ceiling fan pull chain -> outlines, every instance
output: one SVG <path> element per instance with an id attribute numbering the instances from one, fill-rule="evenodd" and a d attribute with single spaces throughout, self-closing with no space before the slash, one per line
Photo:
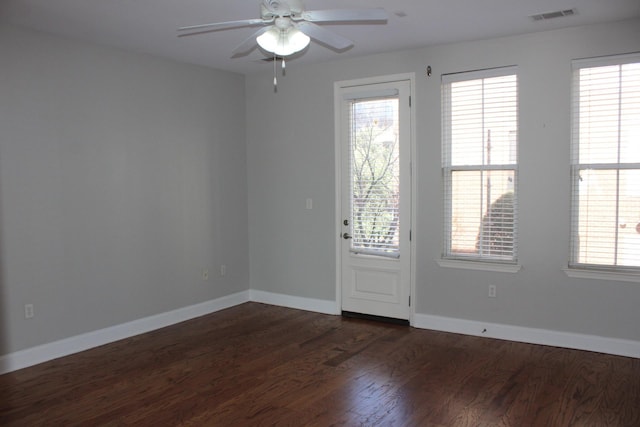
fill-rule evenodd
<path id="1" fill-rule="evenodd" d="M 276 65 L 277 59 L 275 53 L 274 55 L 273 62 L 274 74 L 274 78 L 273 82 L 274 86 L 274 91 L 277 91 L 277 80 Z"/>

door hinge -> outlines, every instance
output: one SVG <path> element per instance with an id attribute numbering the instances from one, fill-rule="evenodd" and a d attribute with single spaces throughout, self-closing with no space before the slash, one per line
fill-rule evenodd
<path id="1" fill-rule="evenodd" d="M 411 307 L 411 295 L 409 295 L 409 307 Z"/>
<path id="2" fill-rule="evenodd" d="M 413 97 L 409 96 L 409 107 L 413 106 L 412 105 L 412 98 Z"/>
<path id="3" fill-rule="evenodd" d="M 409 241 L 412 241 L 412 230 L 409 230 Z"/>

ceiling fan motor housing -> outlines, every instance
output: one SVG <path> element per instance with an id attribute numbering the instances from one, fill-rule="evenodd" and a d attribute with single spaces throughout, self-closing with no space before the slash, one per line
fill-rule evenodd
<path id="1" fill-rule="evenodd" d="M 261 17 L 264 19 L 270 19 L 276 17 L 280 17 L 299 16 L 303 10 L 303 5 L 301 0 L 263 0 L 261 4 Z"/>

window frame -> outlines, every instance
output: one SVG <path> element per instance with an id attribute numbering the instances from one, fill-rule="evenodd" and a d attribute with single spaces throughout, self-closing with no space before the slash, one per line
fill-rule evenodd
<path id="1" fill-rule="evenodd" d="M 634 282 L 640 282 L 640 267 L 624 266 L 579 262 L 579 204 L 580 196 L 579 192 L 580 172 L 584 170 L 611 170 L 615 171 L 634 170 L 640 170 L 640 163 L 634 162 L 625 162 L 620 159 L 616 162 L 590 162 L 580 163 L 579 155 L 580 145 L 580 111 L 579 107 L 580 95 L 580 71 L 584 69 L 639 63 L 640 65 L 640 52 L 635 53 L 572 60 L 571 95 L 571 125 L 570 150 L 570 248 L 567 266 L 564 270 L 569 277 Z M 616 130 L 620 132 L 620 124 Z M 618 241 L 616 236 L 616 246 Z"/>
<path id="2" fill-rule="evenodd" d="M 442 74 L 441 79 L 442 149 L 443 211 L 443 245 L 440 259 L 436 260 L 441 267 L 516 273 L 521 267 L 518 263 L 518 208 L 519 154 L 519 78 L 517 65 L 502 67 L 448 74 Z M 516 126 L 515 159 L 513 163 L 473 165 L 452 165 L 451 109 L 450 88 L 452 83 L 506 76 L 515 76 L 516 116 Z M 483 171 L 513 171 L 513 250 L 512 255 L 508 260 L 501 256 L 454 253 L 452 249 L 452 227 L 453 173 L 459 171 Z"/>

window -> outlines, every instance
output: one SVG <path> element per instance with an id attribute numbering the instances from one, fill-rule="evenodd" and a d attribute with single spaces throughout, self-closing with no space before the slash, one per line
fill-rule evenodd
<path id="1" fill-rule="evenodd" d="M 446 75 L 442 77 L 442 157 L 444 192 L 444 259 L 479 261 L 516 264 L 517 258 L 517 191 L 518 103 L 516 67 L 494 69 Z"/>
<path id="2" fill-rule="evenodd" d="M 383 256 L 398 258 L 400 254 L 399 234 L 400 220 L 400 177 L 399 136 L 399 97 L 395 96 L 366 99 L 350 100 L 349 134 L 350 146 L 351 209 L 352 227 L 351 251 L 355 253 Z"/>
<path id="3" fill-rule="evenodd" d="M 573 61 L 572 138 L 571 174 L 572 178 L 572 218 L 570 267 L 640 273 L 640 54 Z"/>

